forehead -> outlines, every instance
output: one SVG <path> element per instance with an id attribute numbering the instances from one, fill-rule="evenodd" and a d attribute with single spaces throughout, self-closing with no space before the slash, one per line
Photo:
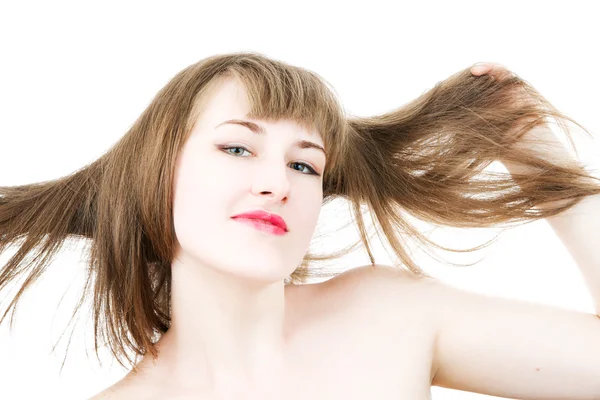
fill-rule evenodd
<path id="1" fill-rule="evenodd" d="M 254 122 L 264 127 L 268 132 L 274 125 L 296 132 L 300 135 L 305 135 L 310 137 L 317 141 L 321 141 L 320 135 L 315 131 L 305 130 L 301 126 L 290 120 L 281 120 L 273 122 L 269 122 L 257 119 L 251 119 L 246 116 L 250 110 L 250 105 L 244 85 L 238 80 L 232 77 L 228 77 L 214 83 L 213 87 L 206 93 L 206 97 L 203 102 L 203 106 L 196 124 L 212 130 L 219 124 L 225 121 L 234 119 L 243 120 Z"/>

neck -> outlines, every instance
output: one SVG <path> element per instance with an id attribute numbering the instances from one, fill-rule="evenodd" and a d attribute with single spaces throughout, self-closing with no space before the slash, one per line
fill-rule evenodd
<path id="1" fill-rule="evenodd" d="M 139 367 L 143 368 L 151 363 L 170 384 L 180 388 L 199 389 L 222 393 L 232 390 L 232 381 L 240 388 L 259 388 L 270 387 L 279 381 L 284 369 L 286 347 L 288 343 L 285 287 L 283 280 L 269 281 L 263 276 L 263 281 L 221 269 L 195 265 L 181 258 L 172 264 L 171 308 L 171 326 L 156 345 L 159 353 L 157 360 L 148 360 L 146 356 Z"/>

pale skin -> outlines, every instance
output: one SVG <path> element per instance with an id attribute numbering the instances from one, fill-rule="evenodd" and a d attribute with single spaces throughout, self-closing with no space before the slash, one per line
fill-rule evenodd
<path id="1" fill-rule="evenodd" d="M 175 195 L 174 220 L 180 248 L 173 265 L 173 304 L 171 329 L 159 340 L 159 359 L 143 358 L 141 374 L 131 374 L 93 399 L 193 399 L 302 399 L 311 398 L 334 399 L 427 399 L 432 385 L 510 398 L 550 398 L 591 399 L 600 398 L 600 320 L 597 315 L 462 291 L 436 280 L 419 281 L 410 273 L 383 266 L 355 268 L 321 284 L 284 287 L 283 280 L 293 271 L 307 249 L 321 209 L 322 179 L 296 163 L 307 163 L 321 175 L 327 159 L 318 150 L 293 148 L 294 141 L 303 139 L 324 145 L 317 132 L 307 132 L 289 122 L 268 123 L 256 120 L 268 133 L 260 138 L 245 127 L 233 125 L 216 126 L 227 119 L 246 119 L 247 105 L 234 81 L 223 86 L 198 122 L 179 159 Z M 575 218 L 550 221 L 577 260 L 594 296 L 598 297 L 599 267 L 594 257 L 589 233 L 584 234 L 583 223 Z M 229 216 L 253 209 L 265 209 L 283 216 L 290 230 L 286 236 L 274 236 L 237 223 Z M 574 207 L 586 212 L 586 221 L 600 227 L 599 201 L 597 197 Z M 472 69 L 473 75 L 505 73 L 500 64 L 485 63 Z M 229 155 L 215 145 L 241 146 L 249 150 L 231 149 Z"/>
<path id="2" fill-rule="evenodd" d="M 292 122 L 259 123 L 268 133 L 260 137 L 243 125 L 221 123 L 234 119 L 245 120 L 249 108 L 241 85 L 230 79 L 215 94 L 196 123 L 177 163 L 174 199 L 174 224 L 180 246 L 172 266 L 172 304 L 171 327 L 158 343 L 159 357 L 155 364 L 148 355 L 139 365 L 145 371 L 135 379 L 143 379 L 170 393 L 176 393 L 183 388 L 186 393 L 196 392 L 235 397 L 236 393 L 274 385 L 284 370 L 286 346 L 290 340 L 288 293 L 295 288 L 284 288 L 284 279 L 294 271 L 307 250 L 320 213 L 322 198 L 322 176 L 326 163 L 326 156 L 318 149 L 304 149 L 292 145 L 299 140 L 307 140 L 324 147 L 320 134 L 305 131 Z M 234 215 L 257 209 L 279 214 L 286 222 L 289 230 L 283 237 L 261 232 L 230 218 Z M 310 167 L 320 175 L 311 174 Z M 232 147 L 227 150 L 218 146 Z"/>

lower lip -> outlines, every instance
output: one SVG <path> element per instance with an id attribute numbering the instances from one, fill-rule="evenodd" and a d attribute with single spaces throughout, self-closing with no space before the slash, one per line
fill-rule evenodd
<path id="1" fill-rule="evenodd" d="M 259 219 L 235 218 L 233 219 L 245 224 L 249 225 L 261 231 L 277 235 L 283 235 L 287 232 L 280 227 Z"/>

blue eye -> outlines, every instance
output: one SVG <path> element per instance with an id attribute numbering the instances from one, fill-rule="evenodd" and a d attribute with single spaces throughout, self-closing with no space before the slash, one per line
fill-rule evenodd
<path id="1" fill-rule="evenodd" d="M 249 152 L 246 148 L 239 146 L 220 146 L 220 149 L 224 151 L 229 154 L 235 155 L 239 155 L 240 153 L 235 154 L 235 153 L 230 152 L 227 150 L 236 149 L 242 149 L 245 151 Z M 303 163 L 292 163 L 294 164 L 302 166 L 306 168 L 309 172 L 304 174 L 308 175 L 312 175 L 321 176 L 314 169 L 307 164 Z"/>

